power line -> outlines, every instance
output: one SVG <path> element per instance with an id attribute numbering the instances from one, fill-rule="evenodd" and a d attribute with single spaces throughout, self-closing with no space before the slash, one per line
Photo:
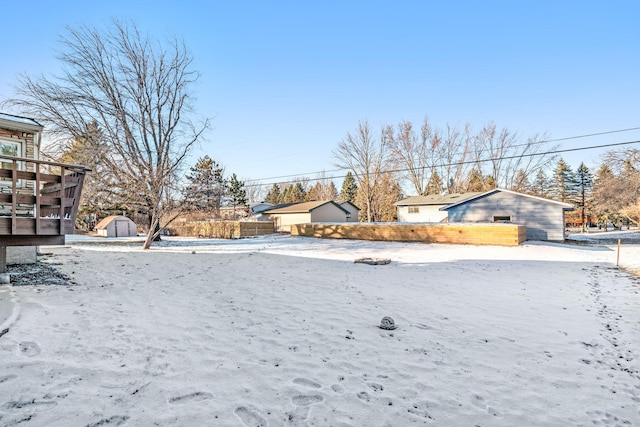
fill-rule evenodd
<path id="1" fill-rule="evenodd" d="M 436 165 L 424 166 L 417 169 L 422 169 L 438 167 L 459 166 L 467 164 L 475 164 L 501 160 L 508 160 L 518 158 L 531 157 L 558 154 L 562 153 L 604 148 L 608 148 L 628 145 L 640 143 L 640 140 L 631 141 L 607 144 L 604 144 L 574 148 L 553 150 L 537 153 L 524 154 L 466 161 L 447 163 Z M 277 181 L 265 183 L 246 184 L 247 187 L 270 185 L 277 184 L 293 184 L 300 180 L 291 180 L 289 181 Z M 405 172 L 411 170 L 407 168 L 394 169 L 381 171 L 378 174 Z M 326 179 L 346 178 L 346 174 L 328 177 Z M 308 181 L 317 181 L 326 178 L 309 178 Z M 291 175 L 283 176 L 283 178 L 294 177 L 300 177 L 300 174 L 296 175 Z M 343 171 L 348 169 L 342 168 L 333 171 Z M 571 137 L 572 140 L 579 137 Z M 274 179 L 279 177 L 274 177 L 269 179 Z M 607 132 L 613 133 L 618 131 Z"/>
<path id="2" fill-rule="evenodd" d="M 631 128 L 621 129 L 601 132 L 567 137 L 552 139 L 538 141 L 532 142 L 535 144 L 540 144 L 578 139 L 612 134 L 632 131 L 636 130 L 640 130 L 640 127 L 633 127 Z M 269 177 L 251 181 L 266 180 L 276 180 L 284 178 L 299 178 L 306 175 L 317 175 L 326 173 L 339 172 L 345 170 L 343 167 L 338 169 L 326 170 L 316 172 L 312 172 L 300 174 L 293 174 Z M 530 143 L 523 144 L 512 145 L 511 148 L 530 145 Z M 296 182 L 296 181 L 279 181 L 273 183 L 285 183 Z M 598 146 L 583 148 L 585 150 L 589 149 L 602 148 Z M 578 151 L 583 149 L 567 149 L 566 151 Z M 519 157 L 530 157 L 533 155 L 524 155 Z M 488 161 L 495 160 L 499 160 L 499 158 L 486 160 Z M 449 165 L 440 165 L 444 167 Z M 331 178 L 340 178 L 340 176 Z M 566 152 L 561 150 L 558 152 Z M 544 154 L 543 152 L 538 155 Z"/>

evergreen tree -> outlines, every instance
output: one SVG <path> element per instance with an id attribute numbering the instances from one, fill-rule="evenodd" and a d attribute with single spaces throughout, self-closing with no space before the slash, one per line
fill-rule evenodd
<path id="1" fill-rule="evenodd" d="M 190 169 L 190 174 L 186 175 L 189 183 L 186 189 L 186 193 L 187 199 L 190 203 L 192 208 L 199 211 L 213 211 L 214 217 L 219 217 L 219 212 L 222 201 L 227 189 L 227 184 L 224 178 L 224 168 L 207 155 L 198 159 L 195 166 Z"/>
<path id="2" fill-rule="evenodd" d="M 229 182 L 229 186 L 227 194 L 229 198 L 229 204 L 233 207 L 234 211 L 234 220 L 236 217 L 236 208 L 241 207 L 245 208 L 247 204 L 246 191 L 244 187 L 244 182 L 240 181 L 234 172 L 231 177 Z"/>
<path id="3" fill-rule="evenodd" d="M 295 183 L 286 187 L 282 194 L 282 203 L 293 203 L 304 202 L 306 197 L 306 192 L 304 188 L 300 182 Z"/>
<path id="4" fill-rule="evenodd" d="M 581 218 L 582 230 L 585 231 L 586 227 L 586 211 L 588 206 L 591 202 L 591 193 L 593 185 L 593 176 L 589 169 L 582 162 L 574 174 L 574 185 L 577 191 L 577 196 L 575 202 L 581 211 Z"/>
<path id="5" fill-rule="evenodd" d="M 549 194 L 549 180 L 546 174 L 543 169 L 539 169 L 531 186 L 530 193 L 533 195 L 546 198 Z"/>
<path id="6" fill-rule="evenodd" d="M 334 200 L 334 201 L 338 198 L 338 194 L 337 189 L 333 181 L 330 181 L 328 187 L 325 188 L 325 200 Z"/>
<path id="7" fill-rule="evenodd" d="M 352 203 L 355 203 L 358 187 L 355 179 L 352 173 L 349 171 L 346 175 L 343 182 L 340 193 L 340 201 L 348 201 Z"/>
<path id="8" fill-rule="evenodd" d="M 431 175 L 424 193 L 425 195 L 434 194 L 441 194 L 443 191 L 443 184 L 441 179 L 436 170 Z"/>
<path id="9" fill-rule="evenodd" d="M 572 170 L 566 162 L 561 157 L 555 167 L 555 168 L 551 184 L 551 196 L 556 200 L 562 202 L 571 202 L 576 194 L 575 185 L 574 186 L 575 181 Z"/>
<path id="10" fill-rule="evenodd" d="M 478 168 L 473 168 L 471 171 L 467 180 L 466 190 L 470 192 L 480 192 L 485 190 L 485 185 L 481 170 Z"/>
<path id="11" fill-rule="evenodd" d="M 282 195 L 281 190 L 278 184 L 274 183 L 272 187 L 270 189 L 264 201 L 271 204 L 276 205 L 282 203 Z"/>
<path id="12" fill-rule="evenodd" d="M 530 185 L 529 181 L 528 176 L 524 170 L 520 170 L 516 175 L 511 190 L 527 194 L 530 192 Z"/>

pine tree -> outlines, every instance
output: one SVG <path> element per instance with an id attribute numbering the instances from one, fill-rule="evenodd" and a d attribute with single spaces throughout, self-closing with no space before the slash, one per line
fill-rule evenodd
<path id="1" fill-rule="evenodd" d="M 441 194 L 443 191 L 443 186 L 442 181 L 437 171 L 434 171 L 431 176 L 428 182 L 424 193 L 425 195 L 434 194 Z"/>
<path id="2" fill-rule="evenodd" d="M 353 203 L 355 202 L 357 192 L 358 188 L 356 181 L 352 173 L 349 171 L 346 175 L 343 182 L 340 193 L 340 201 L 347 201 Z"/>
<path id="3" fill-rule="evenodd" d="M 306 197 L 306 192 L 304 188 L 300 182 L 295 183 L 286 187 L 282 194 L 282 203 L 293 203 L 304 202 Z"/>
<path id="4" fill-rule="evenodd" d="M 278 184 L 274 183 L 267 194 L 267 195 L 264 201 L 271 204 L 276 205 L 282 203 L 282 195 L 281 190 Z"/>
<path id="5" fill-rule="evenodd" d="M 186 176 L 189 183 L 186 189 L 186 196 L 194 209 L 200 211 L 213 211 L 214 217 L 219 217 L 219 212 L 222 201 L 227 189 L 227 183 L 224 177 L 224 168 L 207 155 L 197 160 L 196 165 L 190 169 L 190 174 Z"/>
<path id="6" fill-rule="evenodd" d="M 593 185 L 593 176 L 589 169 L 582 162 L 574 174 L 574 185 L 577 191 L 577 196 L 575 202 L 577 206 L 581 209 L 581 218 L 582 230 L 585 231 L 586 227 L 586 210 L 591 201 L 591 193 Z"/>
<path id="7" fill-rule="evenodd" d="M 467 180 L 467 191 L 472 192 L 479 192 L 484 191 L 485 185 L 483 177 L 481 172 L 478 167 L 471 170 L 471 171 Z"/>
<path id="8" fill-rule="evenodd" d="M 551 196 L 556 200 L 562 202 L 570 202 L 576 194 L 575 186 L 575 182 L 572 171 L 568 164 L 561 158 L 560 158 L 555 168 L 551 184 Z"/>
<path id="9" fill-rule="evenodd" d="M 233 173 L 230 179 L 229 184 L 229 188 L 227 194 L 229 197 L 229 203 L 234 209 L 233 214 L 234 220 L 236 217 L 236 208 L 239 207 L 245 208 L 247 204 L 246 191 L 244 187 L 244 182 L 240 181 L 237 177 L 235 173 Z"/>
<path id="10" fill-rule="evenodd" d="M 546 198 L 549 194 L 549 180 L 546 174 L 543 169 L 539 169 L 531 186 L 530 193 L 533 195 Z"/>

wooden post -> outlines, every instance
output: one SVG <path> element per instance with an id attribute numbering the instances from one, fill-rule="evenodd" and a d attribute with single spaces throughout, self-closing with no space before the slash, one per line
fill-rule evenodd
<path id="1" fill-rule="evenodd" d="M 6 257 L 6 246 L 0 246 L 0 284 L 9 284 L 10 282 L 10 276 L 7 272 Z"/>
<path id="2" fill-rule="evenodd" d="M 7 272 L 6 257 L 6 246 L 0 246 L 0 274 L 3 274 Z"/>
<path id="3" fill-rule="evenodd" d="M 616 266 L 619 266 L 620 255 L 621 239 L 618 239 L 618 243 L 617 258 Z"/>

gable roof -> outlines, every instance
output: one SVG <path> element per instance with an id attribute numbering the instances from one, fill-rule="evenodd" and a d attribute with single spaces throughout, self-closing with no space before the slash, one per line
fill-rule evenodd
<path id="1" fill-rule="evenodd" d="M 96 230 L 100 229 L 104 229 L 112 222 L 116 220 L 125 220 L 133 222 L 130 218 L 120 215 L 114 215 L 106 217 L 99 222 L 98 223 L 95 227 Z"/>
<path id="2" fill-rule="evenodd" d="M 479 192 L 469 192 L 466 193 L 437 194 L 420 196 L 412 196 L 399 201 L 393 205 L 397 206 L 432 205 L 449 205 L 460 202 L 479 195 L 483 193 Z"/>
<path id="3" fill-rule="evenodd" d="M 345 209 L 332 200 L 326 201 L 316 201 L 297 203 L 289 204 L 277 205 L 273 208 L 263 211 L 263 213 L 270 214 L 281 214 L 304 213 L 308 213 L 318 208 L 327 204 L 331 204 L 348 214 L 349 212 Z"/>
<path id="4" fill-rule="evenodd" d="M 360 208 L 353 203 L 349 201 L 342 201 L 344 202 L 340 202 L 339 205 L 342 206 L 346 204 L 348 204 L 355 208 L 355 209 L 360 210 L 361 210 Z"/>
<path id="5" fill-rule="evenodd" d="M 517 192 L 500 188 L 496 188 L 483 193 L 479 193 L 475 196 L 447 206 L 440 208 L 440 210 L 447 210 L 454 207 L 482 198 L 489 196 L 498 192 L 503 192 L 512 194 L 524 197 L 538 200 L 542 202 L 556 204 L 562 207 L 562 209 L 568 211 L 575 210 L 574 206 L 570 204 L 557 201 L 540 197 Z"/>

